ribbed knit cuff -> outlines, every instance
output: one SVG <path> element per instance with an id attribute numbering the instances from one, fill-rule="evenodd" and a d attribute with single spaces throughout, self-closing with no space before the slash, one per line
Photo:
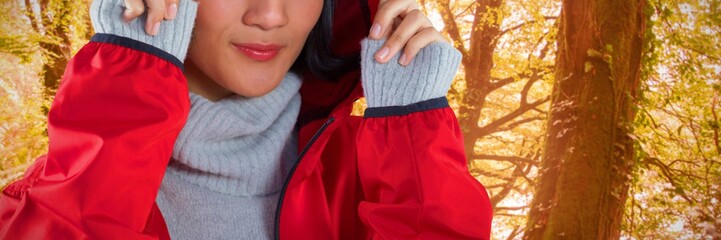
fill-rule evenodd
<path id="1" fill-rule="evenodd" d="M 403 106 L 445 96 L 456 73 L 462 57 L 459 51 L 449 44 L 444 42 L 435 42 L 420 50 L 409 65 L 404 67 L 398 63 L 400 53 L 395 55 L 388 63 L 382 64 L 375 61 L 374 54 L 384 44 L 385 40 L 372 40 L 367 38 L 361 41 L 362 50 L 361 55 L 362 81 L 365 97 L 369 108 L 376 107 Z"/>
<path id="2" fill-rule="evenodd" d="M 159 31 L 156 36 L 151 36 L 145 32 L 145 27 L 147 12 L 140 17 L 129 23 L 123 22 L 122 17 L 125 6 L 123 0 L 93 0 L 90 10 L 90 16 L 96 33 L 102 33 L 111 34 L 128 38 L 151 45 L 171 54 L 180 60 L 181 62 L 185 60 L 187 50 L 189 45 L 197 11 L 198 3 L 191 0 L 180 0 L 178 4 L 178 11 L 174 20 L 161 22 Z"/>

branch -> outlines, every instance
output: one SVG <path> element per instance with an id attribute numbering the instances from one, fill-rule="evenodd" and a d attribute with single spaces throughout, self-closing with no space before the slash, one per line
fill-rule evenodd
<path id="1" fill-rule="evenodd" d="M 524 103 L 522 102 L 518 108 L 512 112 L 484 126 L 479 128 L 474 131 L 467 133 L 471 139 L 476 139 L 489 134 L 493 132 L 498 128 L 503 125 L 520 116 L 526 112 L 550 100 L 550 95 L 544 98 L 531 103 Z"/>
<path id="2" fill-rule="evenodd" d="M 451 10 L 449 0 L 443 0 L 438 3 L 440 7 L 439 11 L 444 23 L 446 27 L 446 31 L 450 37 L 454 45 L 454 47 L 460 51 L 464 59 L 468 59 L 468 53 L 466 49 L 457 24 L 455 20 L 455 16 Z"/>
<path id="3" fill-rule="evenodd" d="M 712 126 L 713 134 L 713 138 L 715 145 L 717 153 L 717 154 L 721 155 L 721 146 L 719 143 L 719 129 L 721 126 L 717 125 L 719 124 L 719 119 L 716 112 L 716 107 L 718 104 L 718 92 L 715 92 L 714 96 L 713 97 L 711 107 L 711 111 L 715 125 L 716 126 Z"/>
<path id="4" fill-rule="evenodd" d="M 469 171 L 474 175 L 482 175 L 486 177 L 490 177 L 498 179 L 508 181 L 510 181 L 514 178 L 512 177 L 501 176 L 501 175 L 494 172 L 482 170 L 483 169 L 474 168 Z"/>
<path id="5" fill-rule="evenodd" d="M 538 68 L 531 68 L 532 74 L 528 75 L 522 73 L 515 76 L 505 78 L 501 79 L 493 79 L 496 80 L 490 83 L 489 93 L 508 84 L 515 82 L 515 79 L 530 78 L 537 79 L 541 77 L 538 75 L 543 75 L 551 72 L 552 67 L 548 67 Z M 550 48 L 550 42 L 546 42 L 543 48 L 539 51 L 538 59 L 544 59 L 548 52 Z M 535 45 L 538 46 L 549 32 L 545 32 L 544 35 L 539 38 Z M 530 64 L 532 54 L 529 54 L 527 62 Z"/>
<path id="6" fill-rule="evenodd" d="M 532 69 L 532 74 L 529 79 L 524 86 L 521 92 L 521 102 L 523 105 L 523 103 L 527 104 L 527 96 L 530 89 L 534 83 L 541 79 L 541 76 L 551 71 L 551 67 L 547 67 L 540 69 L 536 68 Z"/>
<path id="7" fill-rule="evenodd" d="M 464 10 L 460 12 L 453 17 L 457 19 L 459 17 L 464 15 L 462 14 L 464 14 L 470 10 L 474 7 L 474 4 L 467 4 L 469 5 L 465 7 L 467 8 L 462 9 Z"/>
<path id="8" fill-rule="evenodd" d="M 678 40 L 678 46 L 679 46 L 686 49 L 696 53 L 702 56 L 704 56 L 710 59 L 715 61 L 719 61 L 721 60 L 718 56 L 714 56 L 707 52 L 702 50 L 700 50 L 686 43 L 687 40 L 682 38 L 676 37 L 677 33 L 673 32 L 672 37 Z"/>
<path id="9" fill-rule="evenodd" d="M 516 226 L 509 235 L 507 239 L 508 240 L 515 239 L 518 234 L 522 232 L 523 232 L 522 229 L 521 230 L 519 226 Z"/>
<path id="10" fill-rule="evenodd" d="M 688 160 L 678 159 L 676 159 L 672 161 L 667 165 L 670 169 L 674 165 L 679 162 L 688 164 L 692 165 L 696 167 L 701 167 L 696 162 Z"/>
<path id="11" fill-rule="evenodd" d="M 520 74 L 518 75 L 501 79 L 492 79 L 495 81 L 490 82 L 490 86 L 488 91 L 486 92 L 491 92 L 496 90 L 509 84 L 515 82 L 515 79 L 519 79 L 528 77 L 529 76 L 524 74 Z"/>
<path id="12" fill-rule="evenodd" d="M 670 168 L 664 164 L 657 158 L 652 157 L 648 157 L 644 159 L 647 163 L 658 167 L 662 174 L 674 188 L 681 188 L 678 184 L 674 179 L 671 172 Z M 680 192 L 679 195 L 691 204 L 695 204 L 695 201 L 688 197 L 685 193 L 686 192 Z"/>
<path id="13" fill-rule="evenodd" d="M 524 214 L 517 214 L 501 213 L 493 213 L 494 216 L 501 216 L 514 217 L 518 217 L 527 216 Z"/>
<path id="14" fill-rule="evenodd" d="M 532 78 L 533 79 L 540 79 L 541 76 L 548 73 L 552 70 L 552 66 L 540 68 L 531 68 L 532 74 L 528 74 L 520 73 L 517 75 L 500 79 L 501 78 L 492 78 L 493 81 L 491 82 L 487 92 L 491 92 L 496 90 L 516 81 L 516 79 Z"/>
<path id="15" fill-rule="evenodd" d="M 486 138 L 500 142 L 504 144 L 514 144 L 515 142 L 516 141 L 508 140 L 505 139 L 501 136 L 494 135 L 490 135 Z"/>
<path id="16" fill-rule="evenodd" d="M 499 210 L 512 211 L 526 209 L 529 207 L 527 206 L 516 206 L 512 207 L 502 206 L 498 206 L 493 210 Z"/>
<path id="17" fill-rule="evenodd" d="M 531 109 L 531 110 L 543 115 L 546 115 L 549 114 L 545 111 L 538 109 L 540 108 L 535 107 Z"/>
<path id="18" fill-rule="evenodd" d="M 539 21 L 533 20 L 529 20 L 531 21 L 526 21 L 518 24 L 512 27 L 505 29 L 501 30 L 499 35 L 503 35 L 511 31 L 514 31 L 519 29 L 529 24 L 532 24 L 537 22 Z M 544 19 L 547 20 L 554 20 L 558 18 L 558 16 L 544 16 Z"/>
<path id="19" fill-rule="evenodd" d="M 670 34 L 669 35 L 671 39 L 677 40 L 677 44 L 681 47 L 697 53 L 703 56 L 705 56 L 713 60 L 717 61 L 721 60 L 718 56 L 713 56 L 708 53 L 704 51 L 699 50 L 691 46 L 686 45 L 687 39 L 683 39 L 678 37 L 680 35 L 684 36 L 683 32 L 679 34 L 677 31 L 677 26 L 675 26 L 669 22 L 668 18 L 663 18 L 662 23 L 664 23 L 665 24 L 667 29 L 672 33 Z M 657 11 L 663 11 L 658 9 L 657 9 Z"/>
<path id="20" fill-rule="evenodd" d="M 532 186 L 536 186 L 536 182 L 532 179 L 526 175 L 522 175 L 521 177 L 525 180 Z"/>
<path id="21" fill-rule="evenodd" d="M 496 184 L 492 185 L 484 185 L 484 188 L 488 190 L 496 188 L 499 188 L 505 186 L 502 184 Z"/>
<path id="22" fill-rule="evenodd" d="M 509 131 L 523 124 L 535 121 L 544 120 L 545 120 L 545 118 L 539 117 L 529 117 L 531 118 L 527 118 L 512 122 L 504 127 L 500 127 L 489 133 L 490 134 L 507 131 Z"/>
<path id="23" fill-rule="evenodd" d="M 43 28 L 47 31 L 52 26 L 52 20 L 50 17 L 50 13 L 48 9 L 49 1 L 50 0 L 41 0 L 39 3 L 40 9 L 39 13 L 40 15 L 42 25 L 43 23 Z"/>
<path id="24" fill-rule="evenodd" d="M 25 0 L 24 3 L 26 10 L 25 8 L 25 13 L 26 17 L 28 17 L 30 21 L 31 27 L 39 34 L 41 33 L 39 24 L 38 23 L 35 14 L 34 8 L 31 1 L 29 0 Z"/>
<path id="25" fill-rule="evenodd" d="M 538 59 L 541 60 L 545 58 L 550 48 L 552 42 L 546 41 L 544 46 L 539 52 Z M 538 45 L 545 41 L 543 41 L 550 31 L 546 31 L 538 40 L 534 45 L 533 49 L 537 49 Z M 527 62 L 530 64 L 531 63 L 532 51 L 527 58 Z"/>
<path id="26" fill-rule="evenodd" d="M 509 156 L 491 155 L 479 154 L 475 154 L 474 157 L 475 158 L 493 160 L 499 161 L 503 161 L 513 163 L 517 165 L 522 164 L 528 164 L 532 165 L 537 166 L 538 162 L 538 161 L 531 159 L 515 156 Z"/>
<path id="27" fill-rule="evenodd" d="M 514 183 L 515 185 L 515 180 L 517 176 L 522 175 L 523 171 L 522 165 L 516 165 L 516 166 L 510 178 L 510 179 L 505 185 L 501 191 L 500 191 L 492 197 L 491 197 L 490 201 L 493 208 L 502 200 L 508 195 L 513 188 Z"/>

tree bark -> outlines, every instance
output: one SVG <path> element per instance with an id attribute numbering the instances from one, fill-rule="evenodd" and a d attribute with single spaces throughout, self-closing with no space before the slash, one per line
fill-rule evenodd
<path id="1" fill-rule="evenodd" d="M 635 113 L 634 106 L 640 77 L 645 31 L 645 0 L 563 0 L 557 43 L 555 77 L 547 135 L 535 194 L 531 206 L 524 239 L 618 239 L 620 235 L 620 226 L 634 164 L 633 142 L 630 136 Z"/>
<path id="2" fill-rule="evenodd" d="M 53 40 L 49 41 L 44 41 L 40 43 L 40 47 L 45 51 L 45 63 L 43 66 L 43 82 L 45 98 L 48 101 L 52 100 L 58 87 L 64 73 L 64 70 L 71 56 L 71 38 L 69 34 L 68 26 L 69 20 L 74 12 L 79 10 L 77 4 L 70 0 L 64 0 L 56 4 L 60 4 L 61 6 L 52 7 L 56 11 L 51 11 L 48 0 L 40 1 L 42 23 L 45 28 L 45 37 Z M 44 108 L 43 111 L 46 115 L 49 109 Z"/>
<path id="3" fill-rule="evenodd" d="M 39 7 L 39 11 L 35 13 L 33 1 L 25 0 L 25 13 L 29 20 L 30 24 L 34 31 L 43 36 L 43 40 L 37 43 L 43 53 L 44 61 L 41 80 L 44 88 L 44 99 L 48 101 L 52 100 L 58 87 L 64 73 L 64 70 L 72 54 L 72 38 L 70 28 L 70 24 L 76 24 L 73 19 L 80 11 L 86 11 L 87 1 L 77 2 L 70 0 L 64 0 L 56 2 L 52 2 L 48 0 L 43 0 L 36 3 Z M 44 114 L 47 114 L 48 110 L 47 105 L 42 108 Z"/>
<path id="4" fill-rule="evenodd" d="M 493 90 L 491 80 L 491 71 L 494 65 L 493 55 L 500 36 L 500 25 L 501 21 L 490 22 L 481 24 L 482 16 L 488 14 L 498 14 L 491 11 L 489 11 L 500 7 L 503 2 L 500 0 L 477 0 L 474 12 L 474 19 L 473 26 L 480 26 L 474 27 L 471 31 L 471 38 L 467 56 L 464 59 L 466 90 L 463 95 L 459 110 L 459 125 L 465 126 L 464 139 L 466 155 L 470 158 L 474 155 L 474 149 L 478 137 L 470 132 L 479 130 L 478 122 L 480 117 L 481 111 L 485 105 L 486 98 Z"/>

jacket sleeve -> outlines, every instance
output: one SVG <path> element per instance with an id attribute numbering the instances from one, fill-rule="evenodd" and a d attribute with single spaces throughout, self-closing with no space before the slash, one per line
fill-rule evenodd
<path id="1" fill-rule="evenodd" d="M 5 188 L 0 196 L 0 239 L 169 239 L 162 216 L 154 202 L 176 138 L 185 123 L 189 108 L 187 84 L 181 69 L 186 49 L 175 51 L 159 43 L 166 41 L 169 36 L 158 35 L 154 39 L 137 37 L 142 29 L 143 20 L 137 20 L 131 24 L 121 23 L 122 1 L 95 0 L 92 7 L 93 24 L 97 33 L 69 62 L 48 116 L 49 149 L 46 155 L 37 159 L 21 179 Z M 166 35 L 183 34 L 190 31 L 169 31 L 169 27 L 193 27 L 196 4 L 188 0 L 181 0 L 178 17 L 188 19 L 169 23 L 160 31 Z M 119 28 L 138 29 L 138 35 L 107 27 L 115 23 Z M 98 15 L 116 18 L 113 23 L 104 22 Z M 176 48 L 187 48 L 187 43 L 174 43 Z"/>
<path id="2" fill-rule="evenodd" d="M 373 59 L 373 54 L 384 42 L 365 39 L 362 43 L 362 81 L 368 106 L 358 133 L 358 170 L 365 198 L 360 204 L 358 209 L 361 220 L 371 232 L 374 239 L 490 239 L 492 212 L 488 195 L 482 185 L 469 174 L 463 147 L 463 140 L 457 120 L 445 97 L 460 60 L 460 53 L 447 43 L 434 43 L 421 50 L 410 66 L 402 67 L 393 60 L 385 64 L 376 63 Z"/>

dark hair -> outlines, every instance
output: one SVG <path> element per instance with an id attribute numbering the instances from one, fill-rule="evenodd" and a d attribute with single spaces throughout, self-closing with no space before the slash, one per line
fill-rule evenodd
<path id="1" fill-rule="evenodd" d="M 301 74 L 305 71 L 308 71 L 318 78 L 326 80 L 333 80 L 356 66 L 359 62 L 359 55 L 345 56 L 337 56 L 331 51 L 330 46 L 333 35 L 333 14 L 335 7 L 335 0 L 324 0 L 323 7 L 319 19 L 311 31 L 299 56 L 291 67 L 291 71 Z"/>

